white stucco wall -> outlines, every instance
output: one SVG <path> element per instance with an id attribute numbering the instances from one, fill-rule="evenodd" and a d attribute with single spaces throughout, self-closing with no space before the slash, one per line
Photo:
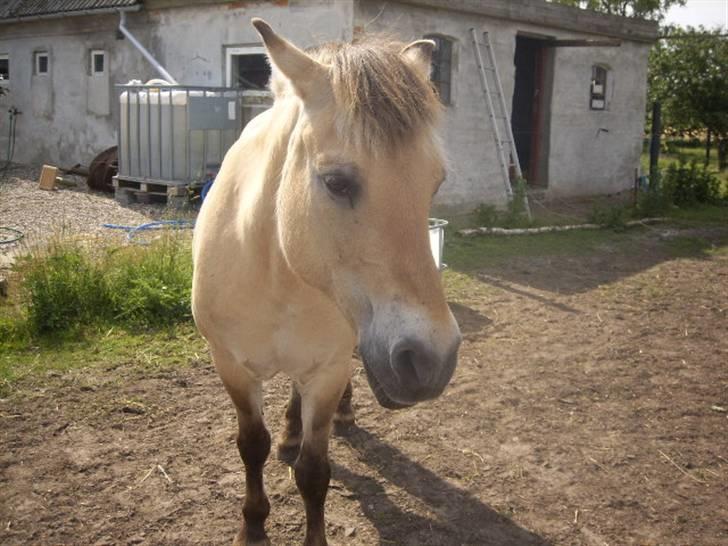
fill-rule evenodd
<path id="1" fill-rule="evenodd" d="M 112 85 L 135 79 L 144 81 L 160 77 L 136 49 L 126 40 L 116 39 L 119 16 L 99 15 L 16 23 L 0 25 L 0 53 L 10 56 L 10 94 L 0 98 L 0 161 L 4 160 L 8 136 L 8 108 L 15 105 L 22 113 L 17 120 L 15 162 L 35 164 L 47 163 L 65 166 L 81 163 L 88 164 L 95 155 L 116 143 L 117 95 Z M 225 85 L 225 46 L 262 45 L 250 22 L 252 16 L 262 17 L 297 44 L 305 48 L 327 40 L 351 40 L 353 0 L 290 1 L 288 6 L 270 2 L 182 7 L 129 14 L 127 27 L 181 84 L 219 86 Z M 89 54 L 94 48 L 107 51 L 108 78 L 89 77 Z M 50 73 L 46 76 L 33 76 L 33 51 L 46 50 L 50 55 Z"/>
<path id="2" fill-rule="evenodd" d="M 644 122 L 648 45 L 624 40 L 622 47 L 575 47 L 555 49 L 549 144 L 547 197 L 608 193 L 630 188 L 639 159 Z M 502 204 L 506 198 L 491 125 L 488 115 L 469 29 L 488 32 L 499 69 L 506 104 L 510 115 L 515 79 L 514 57 L 518 33 L 561 39 L 603 39 L 603 37 L 447 10 L 420 7 L 389 2 L 385 3 L 359 1 L 356 5 L 355 26 L 356 31 L 392 32 L 393 28 L 402 40 L 413 40 L 428 34 L 441 34 L 454 40 L 452 104 L 446 107 L 446 117 L 442 133 L 451 166 L 447 180 L 434 201 L 443 211 L 473 208 L 481 203 Z M 608 112 L 589 110 L 589 90 L 592 66 L 595 62 L 610 66 L 610 103 Z"/>
<path id="3" fill-rule="evenodd" d="M 619 48 L 556 48 L 551 128 L 549 171 L 550 177 L 549 192 L 553 197 L 583 195 L 617 192 L 631 187 L 634 179 L 634 170 L 639 165 L 645 122 L 646 76 L 649 45 L 632 42 L 624 42 Z M 591 66 L 596 63 L 610 67 L 607 93 L 608 109 L 603 111 L 589 110 L 589 94 L 588 83 L 591 77 Z"/>
<path id="4" fill-rule="evenodd" d="M 248 21 L 254 16 L 263 17 L 297 45 L 305 47 L 329 40 L 350 40 L 360 32 L 384 32 L 406 41 L 436 33 L 453 39 L 452 105 L 447 107 L 442 134 L 450 162 L 448 179 L 435 200 L 445 210 L 473 209 L 481 203 L 504 204 L 506 197 L 469 32 L 470 27 L 489 32 L 501 75 L 507 107 L 511 108 L 515 74 L 514 59 L 517 32 L 557 38 L 604 38 L 600 36 L 454 11 L 395 3 L 358 0 L 290 0 L 287 4 L 278 2 L 235 3 L 143 11 L 128 15 L 128 27 L 181 84 L 219 86 L 225 84 L 225 47 L 260 45 L 259 37 Z M 116 39 L 117 15 L 77 17 L 0 25 L 0 54 L 10 54 L 10 95 L 0 98 L 0 161 L 7 145 L 8 107 L 16 106 L 24 113 L 18 118 L 15 162 L 65 164 L 88 163 L 97 153 L 116 143 L 116 94 L 112 84 L 159 76 L 128 41 Z M 619 48 L 556 48 L 554 55 L 554 72 L 547 168 L 549 196 L 562 196 L 613 192 L 629 187 L 639 160 L 643 128 L 648 44 L 624 40 Z M 591 111 L 587 105 L 592 66 L 595 62 L 611 67 L 608 111 Z M 89 54 L 93 48 L 107 51 L 108 75 L 105 79 L 88 76 Z M 52 62 L 49 76 L 33 76 L 33 51 L 48 50 Z"/>
<path id="5" fill-rule="evenodd" d="M 219 86 L 225 84 L 225 66 L 224 49 L 229 47 L 262 45 L 259 36 L 250 23 L 251 17 L 262 17 L 276 30 L 300 47 L 310 47 L 325 41 L 350 41 L 352 34 L 353 0 L 311 0 L 304 2 L 290 2 L 288 7 L 270 2 L 184 8 L 161 10 L 150 13 L 149 24 L 153 29 L 153 42 L 160 59 L 164 59 L 165 67 L 181 84 Z"/>

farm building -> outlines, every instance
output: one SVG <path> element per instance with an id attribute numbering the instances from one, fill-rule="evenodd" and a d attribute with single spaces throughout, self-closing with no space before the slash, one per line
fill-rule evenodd
<path id="1" fill-rule="evenodd" d="M 0 99 L 0 151 L 8 149 L 11 119 L 14 115 L 15 162 L 67 164 L 88 163 L 97 153 L 117 143 L 119 136 L 119 92 L 115 84 L 161 77 L 118 27 L 123 15 L 125 27 L 178 82 L 186 85 L 235 87 L 260 93 L 269 75 L 259 37 L 248 21 L 255 15 L 263 18 L 299 46 L 306 47 L 330 40 L 353 40 L 363 32 L 385 32 L 406 41 L 429 36 L 438 43 L 431 74 L 446 109 L 443 138 L 451 166 L 447 181 L 435 200 L 440 209 L 452 211 L 472 208 L 481 203 L 504 203 L 508 189 L 497 151 L 493 122 L 486 101 L 473 36 L 480 42 L 480 53 L 488 60 L 486 44 L 490 43 L 502 87 L 502 96 L 492 80 L 489 62 L 483 64 L 491 83 L 491 98 L 497 106 L 501 96 L 508 112 L 502 118 L 512 128 L 520 166 L 531 187 L 552 198 L 615 192 L 631 186 L 638 166 L 643 134 L 648 49 L 657 36 L 657 23 L 606 15 L 536 0 L 312 0 L 242 1 L 188 0 L 6 0 L 0 4 L 0 81 L 6 92 Z M 500 125 L 501 141 L 506 141 L 505 127 Z"/>

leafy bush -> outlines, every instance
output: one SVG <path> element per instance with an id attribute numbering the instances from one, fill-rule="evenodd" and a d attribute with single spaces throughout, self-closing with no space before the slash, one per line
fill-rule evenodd
<path id="1" fill-rule="evenodd" d="M 627 209 L 622 205 L 609 205 L 609 206 L 595 204 L 589 216 L 588 222 L 614 229 L 623 229 L 625 226 L 627 215 Z"/>
<path id="2" fill-rule="evenodd" d="M 190 303 L 192 271 L 192 264 L 189 248 L 180 242 L 179 236 L 170 235 L 159 240 L 139 252 L 137 248 L 126 248 L 115 254 L 108 277 L 110 278 L 110 297 L 115 314 L 114 319 L 134 327 L 166 326 L 191 319 Z"/>
<path id="3" fill-rule="evenodd" d="M 27 319 L 27 329 L 35 336 L 77 332 L 85 327 L 117 324 L 130 328 L 164 327 L 191 319 L 190 309 L 192 265 L 188 242 L 179 235 L 169 234 L 158 239 L 148 246 L 116 247 L 101 252 L 71 242 L 55 243 L 43 252 L 35 252 L 21 261 L 18 272 L 21 286 L 21 306 Z"/>
<path id="4" fill-rule="evenodd" d="M 688 164 L 682 158 L 679 162 L 670 164 L 662 176 L 662 190 L 669 197 L 671 202 L 680 207 L 693 206 L 697 204 L 716 204 L 722 200 L 720 181 L 715 174 L 704 165 L 699 166 L 697 160 L 693 160 Z"/>
<path id="5" fill-rule="evenodd" d="M 499 221 L 500 216 L 499 212 L 494 205 L 482 204 L 475 210 L 478 226 L 489 227 L 493 227 L 497 225 Z"/>
<path id="6" fill-rule="evenodd" d="M 108 312 L 107 286 L 101 269 L 79 246 L 55 242 L 44 252 L 32 254 L 21 262 L 22 288 L 21 294 L 30 329 L 33 333 L 40 334 L 72 330 Z"/>
<path id="7" fill-rule="evenodd" d="M 500 211 L 492 205 L 482 204 L 475 210 L 477 221 L 479 226 L 488 227 L 495 227 L 514 228 L 527 227 L 531 225 L 526 212 L 527 187 L 524 179 L 517 179 L 513 185 L 513 194 L 512 198 L 509 202 L 505 211 Z"/>

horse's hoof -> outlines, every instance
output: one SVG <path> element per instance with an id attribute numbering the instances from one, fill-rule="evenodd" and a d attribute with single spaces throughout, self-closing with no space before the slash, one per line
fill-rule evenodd
<path id="1" fill-rule="evenodd" d="M 277 458 L 282 462 L 292 467 L 293 467 L 298 457 L 300 449 L 300 443 L 280 443 L 277 447 Z"/>
<path id="2" fill-rule="evenodd" d="M 241 530 L 236 536 L 233 542 L 233 546 L 271 546 L 271 542 L 267 537 L 261 540 L 253 541 L 246 541 L 244 531 Z"/>

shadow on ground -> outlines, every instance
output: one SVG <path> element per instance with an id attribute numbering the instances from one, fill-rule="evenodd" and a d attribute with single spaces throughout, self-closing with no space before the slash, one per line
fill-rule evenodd
<path id="1" fill-rule="evenodd" d="M 537 300 L 542 303 L 556 306 L 567 312 L 575 311 L 540 295 L 531 292 L 528 288 L 566 295 L 584 293 L 599 286 L 611 284 L 649 269 L 663 262 L 679 258 L 710 259 L 713 251 L 728 246 L 728 226 L 719 225 L 696 228 L 661 225 L 644 229 L 628 230 L 620 233 L 608 232 L 592 232 L 595 234 L 556 234 L 508 237 L 486 236 L 490 241 L 454 240 L 455 253 L 467 253 L 468 263 L 462 263 L 449 259 L 452 268 L 488 285 Z M 541 240 L 545 248 L 539 248 Z"/>
<path id="2" fill-rule="evenodd" d="M 544 539 L 507 519 L 469 493 L 452 485 L 423 466 L 412 460 L 396 448 L 382 441 L 366 430 L 355 425 L 341 439 L 354 449 L 359 459 L 373 470 L 365 475 L 359 475 L 340 465 L 333 463 L 333 477 L 355 495 L 365 516 L 379 532 L 379 544 L 431 546 L 446 544 L 486 544 L 496 546 L 532 546 L 548 544 Z M 402 507 L 407 505 L 399 491 L 393 488 L 385 489 L 384 483 L 400 489 L 423 504 L 428 512 L 434 513 L 434 517 L 426 517 Z M 374 477 L 378 472 L 386 482 Z"/>

